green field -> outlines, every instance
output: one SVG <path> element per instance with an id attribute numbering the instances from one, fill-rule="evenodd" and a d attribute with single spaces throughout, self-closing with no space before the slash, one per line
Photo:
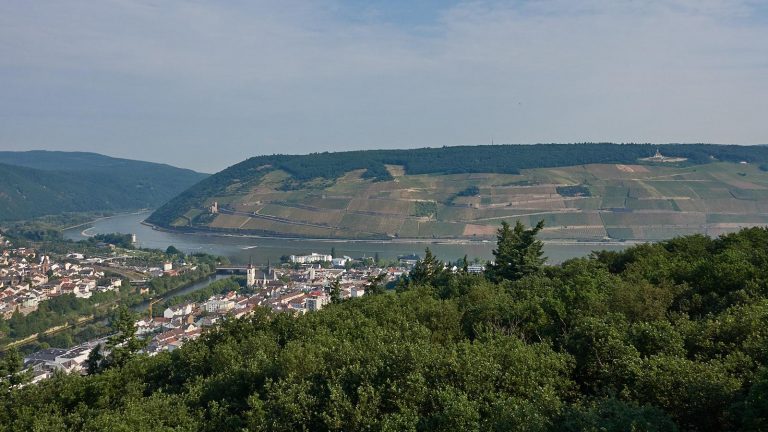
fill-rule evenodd
<path id="1" fill-rule="evenodd" d="M 208 215 L 205 208 L 192 208 L 175 221 L 177 225 L 194 227 L 197 221 L 217 230 L 244 233 L 308 237 L 373 239 L 406 238 L 441 239 L 491 239 L 502 220 L 512 223 L 518 220 L 529 225 L 544 219 L 546 226 L 541 238 L 586 241 L 619 240 L 656 240 L 694 233 L 717 235 L 747 226 L 768 224 L 768 174 L 752 165 L 719 162 L 703 165 L 679 166 L 600 164 L 523 170 L 517 175 L 487 173 L 406 175 L 400 166 L 387 166 L 395 175 L 386 182 L 363 178 L 360 169 L 332 180 L 322 179 L 305 182 L 298 188 L 288 173 L 276 170 L 256 181 L 239 182 L 227 187 L 222 195 L 208 198 L 205 203 L 219 202 L 223 214 Z M 557 192 L 561 186 L 578 186 L 559 190 L 586 191 L 563 196 Z"/>

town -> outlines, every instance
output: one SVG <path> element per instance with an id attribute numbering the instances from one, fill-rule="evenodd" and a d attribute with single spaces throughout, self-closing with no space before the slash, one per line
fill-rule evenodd
<path id="1" fill-rule="evenodd" d="M 0 318 L 9 320 L 16 311 L 23 315 L 36 311 L 42 302 L 58 296 L 70 294 L 78 298 L 90 298 L 93 294 L 118 290 L 122 284 L 122 279 L 117 277 L 105 278 L 104 272 L 96 270 L 92 264 L 99 261 L 86 259 L 82 254 L 74 253 L 67 255 L 67 262 L 55 262 L 47 255 L 40 254 L 33 248 L 22 247 L 14 248 L 9 240 L 0 237 L 0 308 Z"/>
<path id="2" fill-rule="evenodd" d="M 10 240 L 0 237 L 0 317 L 8 321 L 15 315 L 27 315 L 37 310 L 44 302 L 65 296 L 87 300 L 101 293 L 135 292 L 148 299 L 135 309 L 141 313 L 134 323 L 136 337 L 143 340 L 144 347 L 140 352 L 150 355 L 177 349 L 185 343 L 201 336 L 205 331 L 223 320 L 247 317 L 258 308 L 267 308 L 276 313 L 303 314 L 321 309 L 332 302 L 361 297 L 371 290 L 384 291 L 386 286 L 391 287 L 419 261 L 416 255 L 403 256 L 386 266 L 376 265 L 372 259 L 363 260 L 316 253 L 289 256 L 286 262 L 276 266 L 258 267 L 252 264 L 243 267 L 221 266 L 216 268 L 217 276 L 206 288 L 217 288 L 216 293 L 202 299 L 188 300 L 184 296 L 151 298 L 151 278 L 174 278 L 196 269 L 184 260 L 162 262 L 157 266 L 128 266 L 122 251 L 108 246 L 99 256 L 89 256 L 76 252 L 68 252 L 60 261 L 29 247 L 15 247 Z M 108 336 L 102 336 L 67 347 L 47 347 L 26 355 L 23 366 L 32 373 L 31 383 L 48 378 L 57 371 L 86 374 L 88 357 L 93 349 L 108 350 Z M 146 278 L 136 286 L 124 278 L 112 276 L 129 271 Z M 482 265 L 472 265 L 470 272 L 482 272 Z"/>
<path id="3" fill-rule="evenodd" d="M 373 283 L 386 284 L 397 280 L 407 269 L 403 267 L 377 268 L 373 266 L 348 270 L 343 267 L 345 262 L 337 263 L 336 267 L 324 268 L 321 263 L 332 262 L 324 255 L 315 254 L 307 256 L 292 257 L 292 263 L 302 263 L 298 269 L 286 266 L 277 268 L 270 266 L 262 271 L 251 265 L 246 266 L 245 293 L 232 291 L 212 296 L 202 302 L 187 302 L 166 308 L 160 316 L 148 316 L 136 322 L 137 334 L 148 337 L 150 341 L 145 352 L 151 355 L 165 350 L 172 351 L 188 341 L 199 337 L 203 329 L 211 326 L 224 319 L 247 317 L 258 307 L 267 307 L 273 311 L 300 314 L 319 310 L 332 301 L 334 285 L 338 290 L 337 294 L 341 300 L 363 296 Z"/>

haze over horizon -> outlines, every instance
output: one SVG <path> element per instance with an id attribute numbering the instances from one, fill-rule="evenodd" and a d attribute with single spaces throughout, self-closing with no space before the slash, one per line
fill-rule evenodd
<path id="1" fill-rule="evenodd" d="M 359 149 L 430 147 L 476 144 L 602 141 L 621 142 L 696 142 L 756 144 L 767 142 L 768 125 L 764 120 L 768 105 L 768 35 L 768 5 L 752 0 L 655 0 L 644 2 L 595 0 L 499 1 L 370 1 L 364 6 L 349 0 L 243 2 L 119 0 L 58 2 L 46 0 L 34 4 L 11 0 L 0 5 L 0 149 L 90 151 L 120 157 L 166 163 L 211 173 L 254 155 Z"/>

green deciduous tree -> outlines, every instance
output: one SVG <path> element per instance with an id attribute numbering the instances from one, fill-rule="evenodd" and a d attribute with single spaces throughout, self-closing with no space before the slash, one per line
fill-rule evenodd
<path id="1" fill-rule="evenodd" d="M 113 321 L 117 335 L 109 342 L 115 352 L 126 350 L 114 366 L 88 377 L 62 373 L 34 385 L 0 386 L 0 432 L 20 430 L 219 430 L 424 431 L 428 430 L 551 431 L 690 431 L 694 432 L 761 431 L 768 429 L 768 274 L 765 264 L 768 230 L 749 230 L 717 239 L 687 238 L 630 248 L 624 251 L 570 260 L 515 279 L 496 283 L 476 275 L 446 272 L 430 251 L 415 270 L 415 279 L 394 295 L 371 295 L 306 314 L 276 313 L 267 308 L 257 308 L 249 318 L 227 319 L 177 350 L 150 357 L 130 355 L 134 332 L 129 311 L 118 310 Z M 20 357 L 13 354 L 0 361 L 0 379 L 4 385 L 19 367 Z M 54 309 L 69 310 L 70 297 L 53 303 Z"/>
<path id="2" fill-rule="evenodd" d="M 165 253 L 170 256 L 175 255 L 179 255 L 183 256 L 183 253 L 173 245 L 169 245 L 166 250 Z"/>
<path id="3" fill-rule="evenodd" d="M 595 400 L 568 408 L 565 412 L 557 430 L 564 432 L 590 432 L 613 431 L 662 432 L 674 432 L 678 430 L 674 423 L 665 412 L 654 406 L 645 406 L 612 398 L 607 399 Z"/>

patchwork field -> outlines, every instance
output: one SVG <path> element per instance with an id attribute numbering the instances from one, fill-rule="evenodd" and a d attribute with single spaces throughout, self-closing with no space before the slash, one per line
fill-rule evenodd
<path id="1" fill-rule="evenodd" d="M 519 220 L 528 226 L 544 219 L 542 238 L 583 241 L 624 240 L 656 240 L 694 233 L 717 235 L 756 225 L 768 225 L 768 174 L 754 165 L 727 163 L 712 163 L 703 165 L 673 166 L 619 164 L 599 164 L 524 170 L 519 174 L 494 174 L 406 175 L 403 167 L 392 165 L 386 167 L 393 178 L 387 181 L 364 179 L 361 171 L 353 171 L 332 181 L 310 181 L 295 185 L 286 172 L 272 171 L 255 184 L 240 184 L 227 188 L 227 194 L 209 198 L 204 207 L 190 210 L 175 222 L 177 226 L 198 226 L 231 232 L 296 237 L 380 239 L 405 238 L 472 239 L 492 239 L 501 221 L 512 223 Z M 211 213 L 208 208 L 215 200 L 219 205 L 218 213 Z"/>

